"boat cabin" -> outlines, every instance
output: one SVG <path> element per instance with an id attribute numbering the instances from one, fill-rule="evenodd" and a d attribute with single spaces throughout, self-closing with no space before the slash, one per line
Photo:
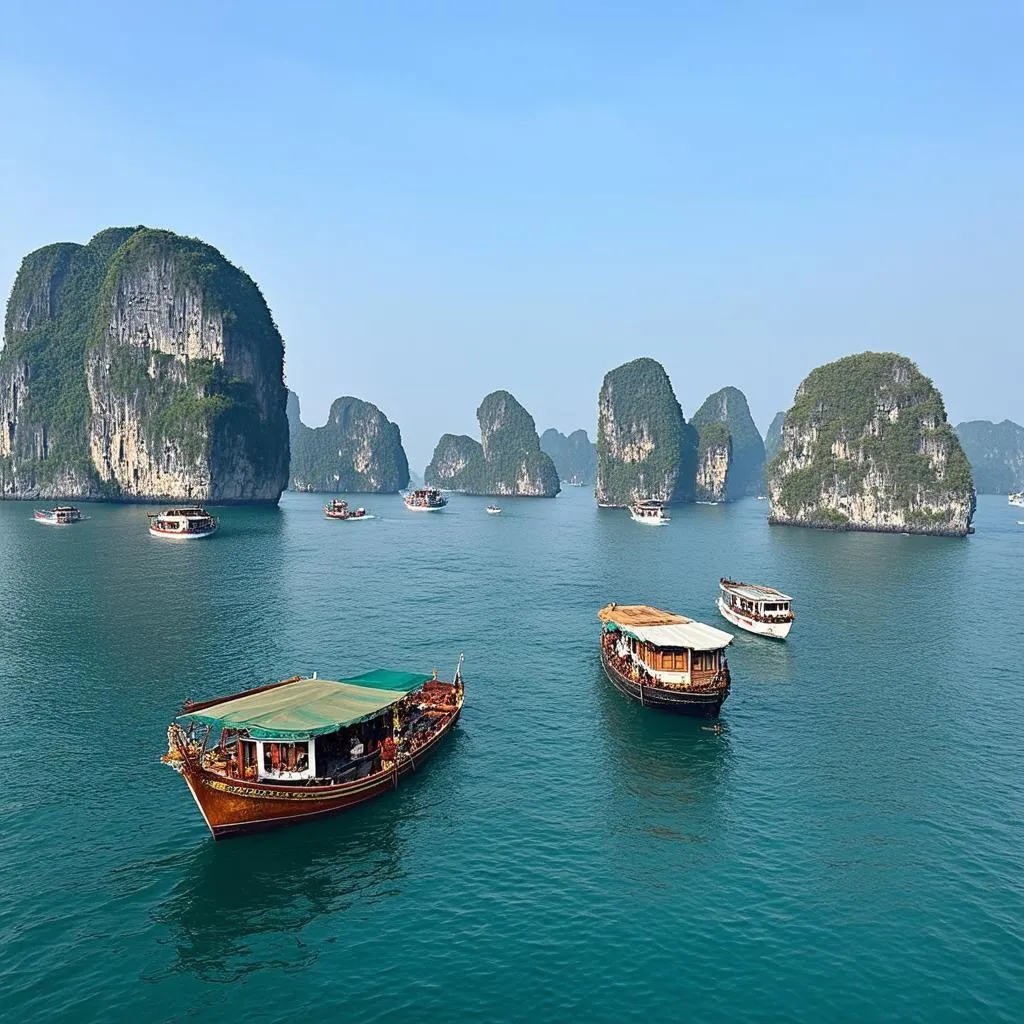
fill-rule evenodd
<path id="1" fill-rule="evenodd" d="M 620 606 L 612 604 L 600 610 L 599 617 L 603 623 L 602 648 L 604 655 L 625 675 L 638 675 L 648 678 L 653 685 L 686 688 L 700 688 L 713 684 L 729 671 L 724 651 L 733 639 L 731 634 L 677 614 L 646 606 Z"/>
<path id="2" fill-rule="evenodd" d="M 377 669 L 344 681 L 297 677 L 219 701 L 187 705 L 172 727 L 202 731 L 203 766 L 212 773 L 253 783 L 330 785 L 367 777 L 394 760 L 399 749 L 414 753 L 436 726 L 441 706 L 447 711 L 456 694 L 452 684 L 436 682 L 436 677 Z"/>
<path id="3" fill-rule="evenodd" d="M 201 507 L 184 507 L 171 509 L 151 517 L 150 529 L 152 533 L 184 536 L 209 534 L 216 529 L 217 520 Z"/>
<path id="4" fill-rule="evenodd" d="M 413 509 L 435 509 L 444 507 L 447 503 L 447 499 L 439 489 L 427 487 L 413 490 L 404 496 L 404 502 L 407 507 Z"/>
<path id="5" fill-rule="evenodd" d="M 794 617 L 791 597 L 773 588 L 750 584 L 723 578 L 720 580 L 721 598 L 726 608 L 760 622 L 771 623 L 781 623 L 793 621 Z"/>

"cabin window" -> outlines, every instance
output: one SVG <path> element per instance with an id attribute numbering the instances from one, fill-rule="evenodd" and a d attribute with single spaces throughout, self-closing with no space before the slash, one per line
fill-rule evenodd
<path id="1" fill-rule="evenodd" d="M 675 670 L 685 672 L 688 668 L 688 659 L 687 652 L 683 651 L 674 653 L 674 666 Z"/>
<path id="2" fill-rule="evenodd" d="M 309 766 L 308 751 L 308 742 L 285 743 L 264 742 L 264 772 L 295 772 L 307 770 Z"/>

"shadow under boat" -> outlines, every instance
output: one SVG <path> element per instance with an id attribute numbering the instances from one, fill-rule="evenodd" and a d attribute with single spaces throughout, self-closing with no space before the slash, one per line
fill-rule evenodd
<path id="1" fill-rule="evenodd" d="M 176 969 L 207 981 L 232 982 L 265 965 L 301 967 L 319 954 L 298 940 L 298 933 L 323 915 L 344 913 L 357 903 L 385 898 L 403 877 L 401 821 L 391 801 L 355 808 L 343 817 L 324 818 L 297 829 L 259 833 L 247 838 L 245 856 L 239 857 L 237 844 L 203 843 L 182 864 L 182 878 L 155 917 L 170 928 L 176 955 Z"/>

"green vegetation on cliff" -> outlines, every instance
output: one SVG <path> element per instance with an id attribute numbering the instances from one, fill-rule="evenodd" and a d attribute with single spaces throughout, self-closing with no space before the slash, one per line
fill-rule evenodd
<path id="1" fill-rule="evenodd" d="M 971 465 L 975 487 L 979 493 L 1007 494 L 1024 490 L 1024 428 L 1009 419 L 997 424 L 989 421 L 968 421 L 959 424 L 955 429 L 965 453 Z"/>
<path id="2" fill-rule="evenodd" d="M 786 414 L 783 410 L 775 415 L 769 426 L 764 438 L 765 458 L 766 464 L 771 462 L 777 454 L 782 445 L 782 430 Z"/>
<path id="3" fill-rule="evenodd" d="M 89 402 L 85 371 L 85 351 L 96 325 L 96 298 L 114 252 L 137 229 L 125 228 L 102 231 L 86 245 L 59 242 L 42 248 L 24 257 L 7 304 L 4 331 L 4 346 L 0 356 L 0 389 L 18 389 L 8 397 L 11 422 L 17 425 L 13 451 L 7 460 L 9 475 L 17 465 L 22 475 L 44 484 L 70 470 L 94 487 L 99 486 L 89 459 L 87 426 Z M 13 481 L 0 478 L 0 493 L 13 488 Z M 17 384 L 24 375 L 24 386 Z"/>
<path id="4" fill-rule="evenodd" d="M 685 419 L 664 368 L 652 358 L 638 358 L 606 373 L 599 397 L 598 456 L 596 495 L 599 504 L 621 506 L 635 499 L 655 499 L 674 503 L 693 501 L 697 453 L 697 432 Z"/>
<path id="5" fill-rule="evenodd" d="M 736 387 L 725 387 L 708 397 L 691 419 L 691 423 L 702 437 L 705 429 L 710 425 L 717 423 L 725 426 L 731 439 L 731 463 L 727 498 L 731 499 L 759 493 L 762 485 L 765 460 L 765 446 L 750 413 L 745 395 Z"/>
<path id="6" fill-rule="evenodd" d="M 424 474 L 425 484 L 471 494 L 553 497 L 560 491 L 558 474 L 550 457 L 542 451 L 533 418 L 508 391 L 496 391 L 485 397 L 477 411 L 481 432 L 481 443 L 463 435 L 444 434 L 439 441 Z"/>
<path id="7" fill-rule="evenodd" d="M 24 258 L 8 303 L 0 365 L 0 417 L 7 427 L 8 443 L 1 446 L 0 490 L 12 495 L 145 496 L 147 480 L 212 500 L 277 498 L 288 460 L 283 379 L 283 343 L 257 285 L 212 247 L 198 240 L 142 227 L 101 230 L 86 246 L 66 243 L 44 247 Z"/>
<path id="8" fill-rule="evenodd" d="M 834 526 L 842 520 L 854 528 L 889 529 L 904 523 L 927 532 L 966 532 L 974 506 L 970 466 L 946 418 L 941 395 L 910 359 L 893 353 L 868 353 L 845 358 L 815 369 L 799 387 L 793 407 L 786 413 L 784 443 L 769 467 L 773 519 Z M 932 526 L 943 518 L 943 509 L 949 509 L 948 530 Z M 871 509 L 872 522 L 865 519 Z"/>
<path id="9" fill-rule="evenodd" d="M 588 486 L 593 484 L 596 478 L 597 462 L 597 449 L 584 430 L 576 430 L 567 436 L 550 427 L 540 437 L 541 450 L 551 457 L 561 480 L 579 486 Z"/>
<path id="10" fill-rule="evenodd" d="M 342 493 L 370 492 L 377 493 L 395 493 L 409 485 L 409 469 L 398 426 L 388 420 L 376 406 L 352 397 L 342 397 L 333 402 L 326 425 L 312 429 L 301 422 L 299 402 L 294 393 L 289 392 L 288 408 L 291 439 L 291 487 L 296 490 Z"/>

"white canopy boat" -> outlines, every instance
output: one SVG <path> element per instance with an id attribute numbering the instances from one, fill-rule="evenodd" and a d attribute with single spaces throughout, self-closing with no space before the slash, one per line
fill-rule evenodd
<path id="1" fill-rule="evenodd" d="M 495 505 L 489 505 L 486 509 L 487 514 L 492 515 L 499 515 L 502 513 L 502 509 Z"/>
<path id="2" fill-rule="evenodd" d="M 35 521 L 49 525 L 68 525 L 83 521 L 85 517 L 76 506 L 56 506 L 50 509 L 40 510 L 34 510 L 33 517 Z"/>
<path id="3" fill-rule="evenodd" d="M 629 506 L 630 515 L 633 521 L 647 525 L 660 526 L 666 525 L 671 521 L 662 502 L 654 500 L 633 501 Z"/>
<path id="4" fill-rule="evenodd" d="M 403 501 L 406 508 L 412 511 L 432 512 L 441 510 L 446 507 L 448 500 L 437 488 L 426 487 L 416 489 L 403 495 Z"/>
<path id="5" fill-rule="evenodd" d="M 158 514 L 149 514 L 150 521 L 149 530 L 151 536 L 175 539 L 201 539 L 211 536 L 217 529 L 218 521 L 203 508 L 196 506 L 174 508 Z"/>
<path id="6" fill-rule="evenodd" d="M 720 594 L 718 600 L 718 607 L 721 614 L 734 625 L 751 633 L 777 639 L 786 639 L 791 629 L 795 616 L 792 610 L 792 598 L 775 589 L 722 578 L 720 582 Z"/>

